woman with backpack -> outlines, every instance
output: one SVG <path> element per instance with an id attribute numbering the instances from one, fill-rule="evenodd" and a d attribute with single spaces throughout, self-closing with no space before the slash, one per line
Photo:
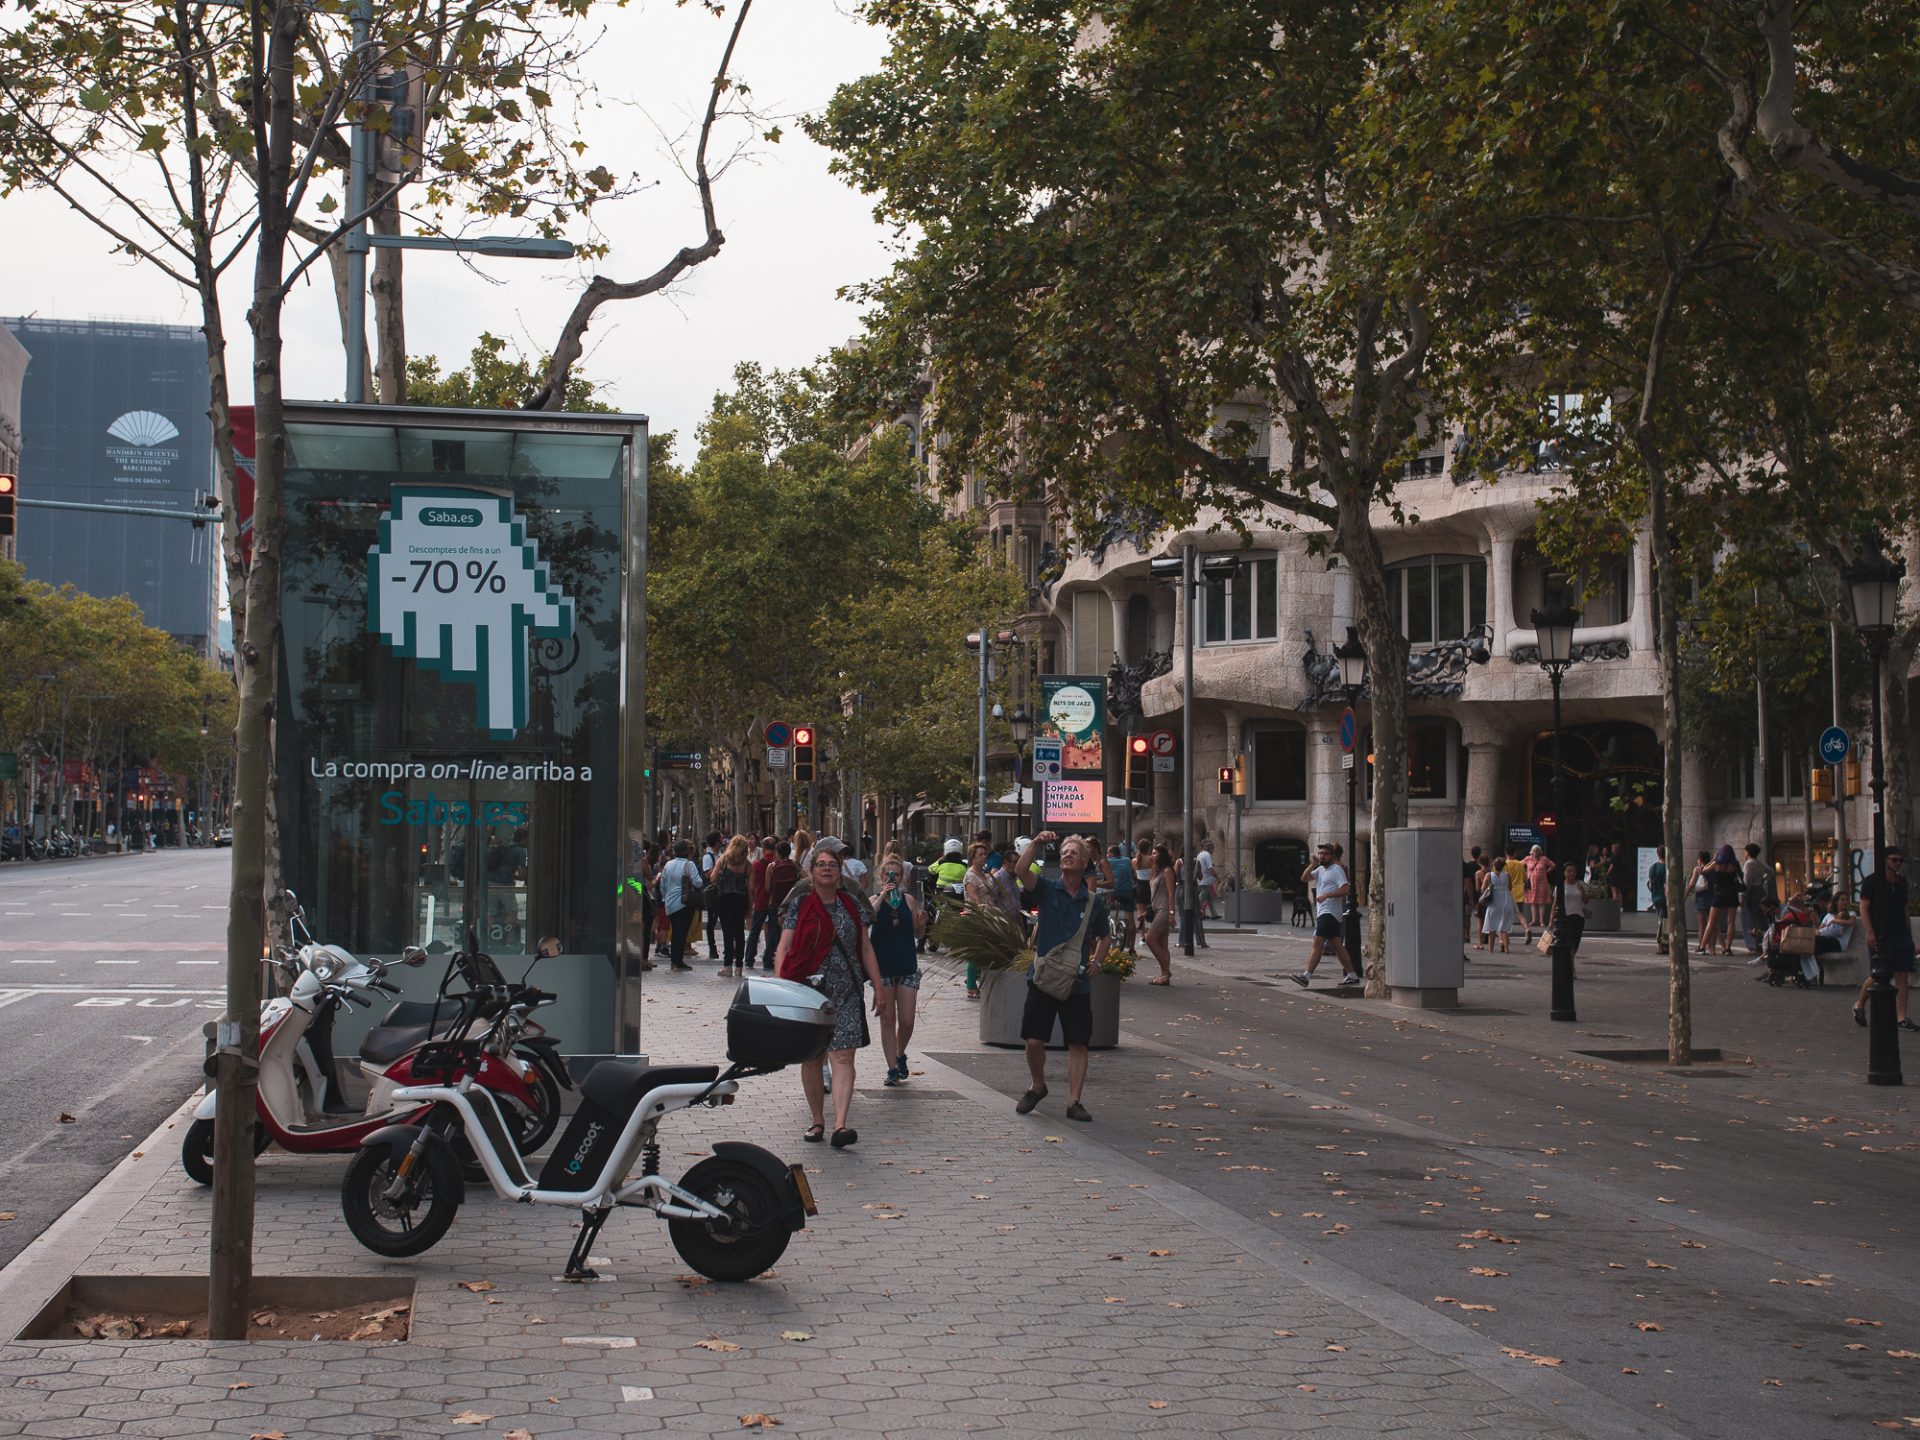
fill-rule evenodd
<path id="1" fill-rule="evenodd" d="M 709 874 L 709 889 L 712 911 L 724 939 L 724 951 L 719 976 L 744 978 L 746 965 L 745 948 L 745 924 L 750 898 L 750 866 L 747 858 L 748 844 L 745 835 L 735 835 L 718 856 Z"/>

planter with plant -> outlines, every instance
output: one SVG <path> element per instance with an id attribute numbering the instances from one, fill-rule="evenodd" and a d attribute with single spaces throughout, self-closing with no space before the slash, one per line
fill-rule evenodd
<path id="1" fill-rule="evenodd" d="M 1026 993 L 1025 973 L 1036 957 L 1018 920 L 996 909 L 945 912 L 936 922 L 932 933 L 940 948 L 939 954 L 922 957 L 922 963 L 952 970 L 978 964 L 983 975 L 978 1038 L 987 1045 L 1018 1047 L 1024 1044 L 1019 1034 Z M 1111 1048 L 1118 1045 L 1120 986 L 1138 965 L 1136 951 L 1110 951 L 1091 978 L 1093 1022 L 1092 1048 Z M 1051 1044 L 1060 1044 L 1058 1026 Z"/>

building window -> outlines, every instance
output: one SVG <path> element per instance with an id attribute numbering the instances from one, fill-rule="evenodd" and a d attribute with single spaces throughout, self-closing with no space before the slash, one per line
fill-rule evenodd
<path id="1" fill-rule="evenodd" d="M 1410 801 L 1450 802 L 1463 795 L 1466 770 L 1466 752 L 1459 740 L 1457 725 L 1443 718 L 1411 717 L 1407 723 L 1408 767 L 1408 797 Z M 1366 772 L 1364 786 L 1366 796 L 1370 801 L 1373 791 L 1373 734 L 1368 730 L 1362 734 Z"/>
<path id="2" fill-rule="evenodd" d="M 1249 778 L 1250 798 L 1257 803 L 1291 802 L 1304 801 L 1307 797 L 1306 731 L 1302 725 L 1292 722 L 1265 722 L 1249 727 L 1247 740 L 1252 772 Z"/>
<path id="3" fill-rule="evenodd" d="M 1071 638 L 1072 674 L 1091 675 L 1105 672 L 1114 655 L 1113 607 L 1109 598 L 1102 590 L 1084 589 L 1073 592 L 1071 603 Z"/>
<path id="4" fill-rule="evenodd" d="M 1486 563 L 1478 558 L 1462 556 L 1429 556 L 1394 566 L 1386 573 L 1389 605 L 1399 619 L 1402 634 L 1415 646 L 1456 641 L 1475 631 L 1486 622 Z"/>
<path id="5" fill-rule="evenodd" d="M 1767 777 L 1770 797 L 1775 800 L 1798 800 L 1803 796 L 1811 763 L 1805 755 L 1781 749 L 1769 756 Z M 1749 746 L 1742 748 L 1730 763 L 1728 773 L 1728 798 L 1733 801 L 1756 801 L 1758 797 L 1758 766 L 1754 749 Z"/>
<path id="6" fill-rule="evenodd" d="M 1219 644 L 1275 639 L 1278 633 L 1277 564 L 1273 556 L 1244 559 L 1229 576 L 1203 577 L 1201 620 L 1202 644 Z"/>

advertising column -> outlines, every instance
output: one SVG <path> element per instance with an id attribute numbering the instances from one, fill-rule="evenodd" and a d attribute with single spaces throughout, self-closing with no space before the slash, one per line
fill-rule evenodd
<path id="1" fill-rule="evenodd" d="M 283 871 L 323 940 L 376 956 L 423 944 L 434 957 L 424 971 L 395 971 L 415 993 L 439 980 L 447 954 L 477 945 L 514 981 L 528 971 L 542 937 L 557 936 L 562 953 L 539 962 L 529 979 L 561 1000 L 539 1016 L 570 1056 L 604 1056 L 637 1045 L 636 976 L 618 942 L 617 890 L 624 871 L 625 794 L 622 727 L 638 721 L 631 623 L 640 581 L 629 560 L 630 526 L 645 523 L 637 486 L 644 455 L 644 423 L 631 417 L 481 415 L 359 407 L 303 407 L 291 422 L 280 705 L 276 737 Z"/>
<path id="2" fill-rule="evenodd" d="M 1106 760 L 1104 741 L 1106 698 L 1104 676 L 1044 676 L 1040 676 L 1041 714 L 1034 731 L 1038 740 L 1054 739 L 1060 746 L 1060 778 L 1038 783 L 1036 828 L 1093 836 L 1104 844 L 1107 815 L 1105 788 Z"/>

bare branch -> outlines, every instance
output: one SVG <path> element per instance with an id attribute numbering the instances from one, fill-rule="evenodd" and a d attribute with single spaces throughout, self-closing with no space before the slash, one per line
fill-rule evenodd
<path id="1" fill-rule="evenodd" d="M 724 93 L 730 88 L 729 71 L 737 44 L 751 10 L 752 0 L 741 1 L 710 90 L 695 156 L 695 181 L 701 203 L 705 235 L 698 245 L 683 248 L 652 274 L 637 281 L 620 282 L 596 275 L 577 301 L 554 346 L 544 385 L 528 402 L 527 409 L 559 410 L 564 402 L 567 378 L 584 350 L 584 336 L 599 306 L 613 301 L 637 298 L 660 291 L 681 275 L 716 255 L 726 241 L 718 225 L 707 152 Z"/>

